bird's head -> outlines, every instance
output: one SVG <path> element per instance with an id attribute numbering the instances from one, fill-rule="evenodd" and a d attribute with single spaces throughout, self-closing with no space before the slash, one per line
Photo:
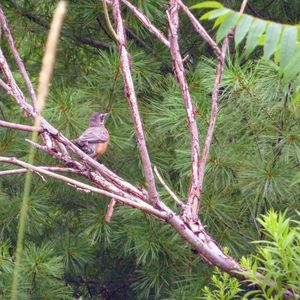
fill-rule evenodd
<path id="1" fill-rule="evenodd" d="M 109 113 L 101 112 L 94 112 L 92 115 L 91 120 L 90 118 L 89 126 L 92 127 L 98 126 L 100 125 L 104 125 L 106 118 L 108 114 Z"/>

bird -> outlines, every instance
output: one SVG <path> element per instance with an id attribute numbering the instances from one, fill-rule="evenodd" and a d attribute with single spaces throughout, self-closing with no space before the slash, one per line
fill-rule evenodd
<path id="1" fill-rule="evenodd" d="M 76 139 L 71 141 L 84 152 L 88 155 L 94 159 L 102 155 L 106 152 L 109 142 L 110 138 L 109 133 L 105 126 L 105 121 L 108 113 L 102 112 L 94 112 L 90 119 L 88 128 Z"/>

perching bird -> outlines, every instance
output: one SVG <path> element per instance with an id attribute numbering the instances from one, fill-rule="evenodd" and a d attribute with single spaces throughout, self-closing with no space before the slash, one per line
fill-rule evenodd
<path id="1" fill-rule="evenodd" d="M 91 118 L 89 123 L 89 127 L 84 131 L 80 137 L 71 141 L 84 152 L 93 158 L 100 156 L 105 153 L 109 143 L 109 133 L 105 126 L 105 120 L 108 114 L 103 112 L 94 112 Z"/>

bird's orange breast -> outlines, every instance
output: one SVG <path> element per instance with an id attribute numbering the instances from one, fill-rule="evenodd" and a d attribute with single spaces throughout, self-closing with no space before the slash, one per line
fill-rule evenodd
<path id="1" fill-rule="evenodd" d="M 96 149 L 96 152 L 97 156 L 101 156 L 102 155 L 106 152 L 109 142 L 108 140 L 107 142 L 101 143 L 99 143 Z"/>

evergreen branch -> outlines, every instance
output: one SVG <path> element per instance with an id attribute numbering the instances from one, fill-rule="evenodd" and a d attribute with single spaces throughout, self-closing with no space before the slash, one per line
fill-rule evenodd
<path id="1" fill-rule="evenodd" d="M 10 128 L 12 129 L 24 131 L 32 132 L 36 131 L 41 132 L 41 128 L 37 128 L 33 126 L 19 124 L 8 122 L 1 120 L 0 121 L 0 127 Z"/>
<path id="2" fill-rule="evenodd" d="M 121 0 L 123 4 L 125 4 L 134 14 L 139 21 L 154 35 L 167 47 L 170 48 L 170 44 L 168 40 L 162 32 L 154 26 L 147 16 L 146 16 L 137 8 L 128 1 L 126 0 Z"/>
<path id="3" fill-rule="evenodd" d="M 37 98 L 33 87 L 30 79 L 24 65 L 22 60 L 17 50 L 16 49 L 12 36 L 2 9 L 0 8 L 0 24 L 7 39 L 9 46 L 14 57 L 20 72 L 23 78 L 29 94 L 32 101 L 33 108 L 36 110 L 37 104 Z"/>
<path id="4" fill-rule="evenodd" d="M 112 193 L 107 191 L 81 182 L 59 174 L 57 174 L 46 169 L 38 167 L 22 161 L 14 157 L 4 157 L 0 156 L 0 162 L 14 164 L 22 167 L 28 170 L 40 173 L 54 178 L 67 183 L 77 189 L 92 192 L 99 194 L 116 199 L 119 202 L 125 205 L 142 210 L 158 218 L 165 220 L 169 216 L 164 212 L 158 210 L 154 208 L 149 204 L 137 198 L 133 197 L 129 199 Z"/>
<path id="5" fill-rule="evenodd" d="M 58 167 L 60 166 L 54 167 L 56 166 L 37 166 L 38 168 L 47 170 L 53 172 L 62 172 L 73 173 L 77 174 L 81 172 L 80 171 L 72 168 Z M 20 168 L 22 169 L 17 169 L 0 171 L 0 176 L 3 176 L 17 174 L 22 174 L 27 172 L 29 170 L 25 168 Z"/>
<path id="6" fill-rule="evenodd" d="M 183 208 L 184 204 L 170 188 L 165 182 L 163 179 L 156 166 L 154 166 L 154 171 L 157 177 L 162 185 L 169 194 L 181 208 L 182 206 Z"/>
<path id="7" fill-rule="evenodd" d="M 196 119 L 196 114 L 195 107 L 192 100 L 187 82 L 185 72 L 183 61 L 180 51 L 178 41 L 179 15 L 178 17 L 179 5 L 176 0 L 171 0 L 169 4 L 169 8 L 167 12 L 167 17 L 169 24 L 169 38 L 171 47 L 170 47 L 173 63 L 173 70 L 177 81 L 180 87 L 184 102 L 185 109 L 188 126 L 191 138 L 192 149 L 191 150 L 192 154 L 191 179 L 188 198 L 188 205 L 190 208 L 193 215 L 188 217 L 198 219 L 197 215 L 198 211 L 200 193 L 201 193 L 199 177 L 200 152 L 199 137 Z"/>
<path id="8" fill-rule="evenodd" d="M 221 55 L 221 51 L 220 49 L 214 40 L 213 40 L 205 29 L 197 19 L 190 11 L 188 7 L 180 0 L 177 0 L 177 2 L 181 8 L 185 13 L 190 20 L 193 25 L 195 29 L 199 34 L 202 38 L 204 40 L 208 43 L 208 44 L 214 51 L 217 57 L 218 57 Z"/>
<path id="9" fill-rule="evenodd" d="M 145 177 L 146 179 L 149 191 L 149 199 L 152 204 L 156 205 L 159 200 L 159 196 L 155 185 L 155 181 L 150 159 L 147 148 L 146 143 L 141 116 L 140 115 L 138 104 L 135 92 L 131 71 L 132 68 L 131 59 L 126 46 L 126 37 L 124 29 L 123 22 L 120 9 L 119 0 L 114 0 L 112 3 L 114 19 L 117 33 L 118 37 L 118 46 L 121 65 L 120 64 L 124 84 L 125 94 L 127 97 L 131 112 L 134 124 L 138 147 L 140 154 L 141 159 L 143 164 Z"/>

